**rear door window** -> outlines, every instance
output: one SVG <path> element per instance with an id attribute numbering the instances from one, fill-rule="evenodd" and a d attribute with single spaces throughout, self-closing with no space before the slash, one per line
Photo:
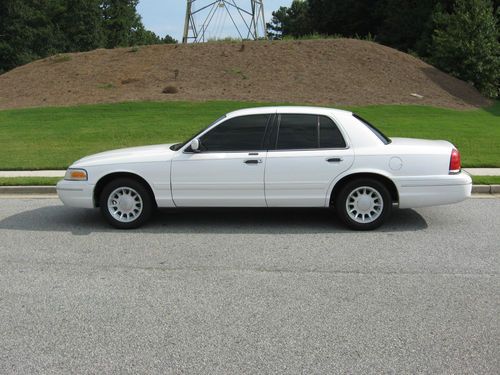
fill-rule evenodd
<path id="1" fill-rule="evenodd" d="M 320 148 L 346 148 L 346 143 L 342 134 L 337 126 L 330 118 L 323 116 L 319 116 L 320 126 L 320 133 L 319 137 L 320 141 Z"/>
<path id="2" fill-rule="evenodd" d="M 317 149 L 340 148 L 346 148 L 346 143 L 338 127 L 330 118 L 323 116 L 304 114 L 284 114 L 279 116 L 278 129 L 278 133 L 276 143 L 276 149 L 281 150 L 300 150 Z"/>
<path id="3" fill-rule="evenodd" d="M 278 150 L 301 149 L 311 149 L 318 148 L 318 119 L 316 115 L 290 114 L 285 114 L 280 116 L 278 137 L 276 145 Z"/>

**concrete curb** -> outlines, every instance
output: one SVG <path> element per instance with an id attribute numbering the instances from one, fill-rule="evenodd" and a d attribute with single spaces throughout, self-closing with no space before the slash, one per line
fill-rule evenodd
<path id="1" fill-rule="evenodd" d="M 473 185 L 472 189 L 472 193 L 475 194 L 490 194 L 491 192 L 491 185 Z"/>
<path id="2" fill-rule="evenodd" d="M 0 186 L 0 195 L 52 195 L 57 194 L 55 186 Z M 473 185 L 472 190 L 472 194 L 500 194 L 500 185 Z"/>
<path id="3" fill-rule="evenodd" d="M 500 194 L 500 185 L 473 185 L 472 193 L 485 194 Z"/>

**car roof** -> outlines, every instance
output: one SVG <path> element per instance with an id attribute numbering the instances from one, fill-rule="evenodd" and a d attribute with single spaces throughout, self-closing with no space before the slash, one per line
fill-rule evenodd
<path id="1" fill-rule="evenodd" d="M 259 107 L 243 109 L 234 111 L 227 114 L 226 117 L 232 117 L 258 114 L 279 113 L 311 114 L 321 114 L 325 115 L 346 114 L 350 115 L 353 113 L 348 111 L 332 108 L 321 107 L 307 106 L 270 106 L 268 107 Z"/>

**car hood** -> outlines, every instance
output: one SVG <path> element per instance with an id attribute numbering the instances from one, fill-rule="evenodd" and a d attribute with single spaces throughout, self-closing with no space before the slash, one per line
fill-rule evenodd
<path id="1" fill-rule="evenodd" d="M 148 162 L 159 161 L 169 161 L 176 152 L 170 149 L 171 144 L 163 144 L 161 145 L 144 146 L 140 147 L 126 148 L 103 152 L 85 157 L 75 162 L 71 167 L 87 167 L 91 166 L 115 164 Z"/>

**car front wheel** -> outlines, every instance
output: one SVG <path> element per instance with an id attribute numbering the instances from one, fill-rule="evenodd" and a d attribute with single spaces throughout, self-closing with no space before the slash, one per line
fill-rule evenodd
<path id="1" fill-rule="evenodd" d="M 140 226 L 149 219 L 153 210 L 153 200 L 148 190 L 139 182 L 132 179 L 125 178 L 121 178 L 112 181 L 105 186 L 101 194 L 99 203 L 101 211 L 106 220 L 113 226 L 119 229 L 129 229 L 136 228 Z"/>
<path id="2" fill-rule="evenodd" d="M 392 207 L 392 202 L 390 194 L 386 186 L 377 180 L 369 179 L 357 179 L 346 184 L 340 191 L 335 201 L 335 206 L 337 214 L 342 221 L 349 227 L 356 230 L 371 230 L 380 226 L 390 215 Z"/>

